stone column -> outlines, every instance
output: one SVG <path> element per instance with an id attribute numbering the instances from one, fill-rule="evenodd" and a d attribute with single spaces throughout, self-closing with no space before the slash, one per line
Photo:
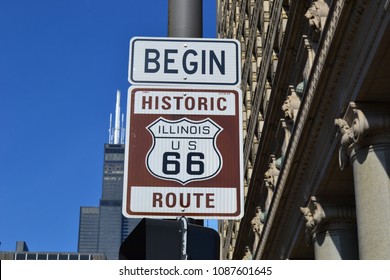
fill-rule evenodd
<path id="1" fill-rule="evenodd" d="M 306 241 L 314 243 L 315 260 L 347 260 L 358 259 L 358 247 L 356 227 L 355 208 L 347 203 L 337 203 L 322 200 L 321 204 L 316 197 L 312 197 L 307 207 L 302 207 L 300 208 L 306 220 Z"/>
<path id="2" fill-rule="evenodd" d="M 336 123 L 339 127 L 342 134 L 341 145 L 339 152 L 339 158 L 341 169 L 350 162 L 353 168 L 355 191 L 356 209 L 358 233 L 360 259 L 390 259 L 390 226 L 387 225 L 390 220 L 390 103 L 375 104 L 369 103 L 351 103 L 345 115 L 344 119 L 337 119 Z"/>

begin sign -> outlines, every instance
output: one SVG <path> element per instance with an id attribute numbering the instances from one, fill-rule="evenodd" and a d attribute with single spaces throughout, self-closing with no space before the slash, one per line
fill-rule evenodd
<path id="1" fill-rule="evenodd" d="M 127 126 L 124 179 L 124 195 L 123 214 L 128 217 L 144 217 L 169 218 L 183 216 L 198 218 L 241 218 L 243 206 L 242 136 L 241 91 L 235 88 L 174 88 L 148 87 L 130 87 L 128 94 Z"/>
<path id="2" fill-rule="evenodd" d="M 187 84 L 210 85 L 238 85 L 240 81 L 240 44 L 237 40 L 229 39 L 217 39 L 161 38 L 134 37 L 130 42 L 129 75 L 129 82 L 133 84 Z"/>

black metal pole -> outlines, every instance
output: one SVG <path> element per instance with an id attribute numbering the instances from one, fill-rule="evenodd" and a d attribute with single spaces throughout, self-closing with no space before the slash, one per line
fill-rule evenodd
<path id="1" fill-rule="evenodd" d="M 168 37 L 201 38 L 203 37 L 203 0 L 168 0 Z M 189 219 L 190 223 L 199 225 L 203 225 L 203 220 L 199 220 Z"/>
<path id="2" fill-rule="evenodd" d="M 202 0 L 169 0 L 168 5 L 168 37 L 186 37 L 199 38 L 203 37 L 203 29 L 202 4 Z"/>
<path id="3" fill-rule="evenodd" d="M 202 14 L 203 4 L 202 0 L 168 0 L 168 37 L 198 38 L 203 38 L 203 18 Z M 180 221 L 182 225 L 182 259 L 188 259 L 187 250 L 187 231 L 188 221 L 194 224 L 203 225 L 203 220 L 195 220 L 191 219 L 187 220 L 188 219 L 184 217 L 180 217 Z"/>

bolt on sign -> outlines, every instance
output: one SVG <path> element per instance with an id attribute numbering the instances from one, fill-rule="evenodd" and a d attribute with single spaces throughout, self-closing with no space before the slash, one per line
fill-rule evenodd
<path id="1" fill-rule="evenodd" d="M 231 219 L 240 218 L 243 213 L 243 187 L 242 136 L 241 91 L 236 88 L 221 88 L 193 87 L 175 88 L 171 87 L 131 86 L 128 93 L 128 105 L 125 165 L 123 214 L 128 217 L 142 217 L 171 218 L 181 216 L 197 218 Z"/>

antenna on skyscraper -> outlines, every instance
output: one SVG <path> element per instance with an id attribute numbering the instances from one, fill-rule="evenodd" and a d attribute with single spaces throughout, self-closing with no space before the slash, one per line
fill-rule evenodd
<path id="1" fill-rule="evenodd" d="M 124 115 L 122 112 L 121 119 L 121 144 L 124 144 L 125 140 L 125 134 L 124 119 Z"/>
<path id="2" fill-rule="evenodd" d="M 117 90 L 116 104 L 115 117 L 114 138 L 114 144 L 119 144 L 120 138 L 120 101 L 120 92 L 121 91 Z"/>
<path id="3" fill-rule="evenodd" d="M 110 123 L 108 133 L 109 131 L 109 144 L 112 144 L 113 135 L 112 134 L 112 113 L 110 113 Z"/>

